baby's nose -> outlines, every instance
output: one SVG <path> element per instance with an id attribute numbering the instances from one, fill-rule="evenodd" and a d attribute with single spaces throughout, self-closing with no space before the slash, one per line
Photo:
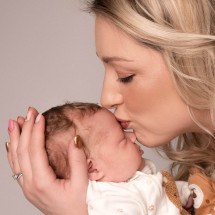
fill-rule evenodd
<path id="1" fill-rule="evenodd" d="M 134 142 L 136 141 L 136 137 L 134 133 L 132 132 L 127 132 L 126 134 L 131 141 Z"/>

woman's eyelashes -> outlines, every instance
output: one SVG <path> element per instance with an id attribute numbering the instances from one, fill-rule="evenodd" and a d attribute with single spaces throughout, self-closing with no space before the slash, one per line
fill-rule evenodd
<path id="1" fill-rule="evenodd" d="M 118 81 L 122 83 L 129 83 L 134 79 L 132 78 L 136 75 L 133 74 L 131 75 L 130 75 L 126 77 L 118 78 Z"/>

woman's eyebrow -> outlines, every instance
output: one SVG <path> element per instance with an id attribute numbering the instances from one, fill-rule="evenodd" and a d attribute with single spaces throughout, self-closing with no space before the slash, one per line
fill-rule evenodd
<path id="1" fill-rule="evenodd" d="M 100 56 L 96 53 L 98 57 L 101 58 L 102 61 L 106 63 L 109 63 L 115 61 L 122 61 L 129 62 L 133 62 L 133 60 L 122 57 L 114 56 L 111 57 L 107 56 L 99 57 Z"/>

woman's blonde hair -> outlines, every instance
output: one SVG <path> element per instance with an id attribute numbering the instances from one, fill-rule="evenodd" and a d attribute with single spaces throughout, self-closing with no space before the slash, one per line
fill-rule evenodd
<path id="1" fill-rule="evenodd" d="M 215 108 L 215 15 L 215 0 L 107 0 L 92 0 L 88 2 L 88 10 L 96 14 L 100 14 L 111 20 L 116 25 L 142 45 L 151 47 L 161 52 L 165 59 L 174 82 L 179 94 L 188 107 L 188 110 L 193 121 L 206 132 L 204 134 L 198 133 L 185 133 L 179 137 L 176 144 L 172 143 L 167 144 L 161 147 L 167 157 L 175 161 L 172 166 L 172 170 L 177 169 L 176 179 L 187 179 L 190 166 L 196 166 L 200 168 L 211 178 L 215 171 L 215 139 L 213 134 L 195 115 L 193 110 L 207 110 L 210 114 L 211 122 L 215 127 L 215 118 L 214 114 Z"/>

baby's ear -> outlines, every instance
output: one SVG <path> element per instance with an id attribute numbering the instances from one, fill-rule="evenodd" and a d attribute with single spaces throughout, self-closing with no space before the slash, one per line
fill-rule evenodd
<path id="1" fill-rule="evenodd" d="M 101 180 L 104 176 L 104 173 L 96 167 L 96 165 L 94 161 L 90 158 L 88 158 L 87 161 L 88 174 L 88 178 L 93 181 L 97 181 Z"/>

